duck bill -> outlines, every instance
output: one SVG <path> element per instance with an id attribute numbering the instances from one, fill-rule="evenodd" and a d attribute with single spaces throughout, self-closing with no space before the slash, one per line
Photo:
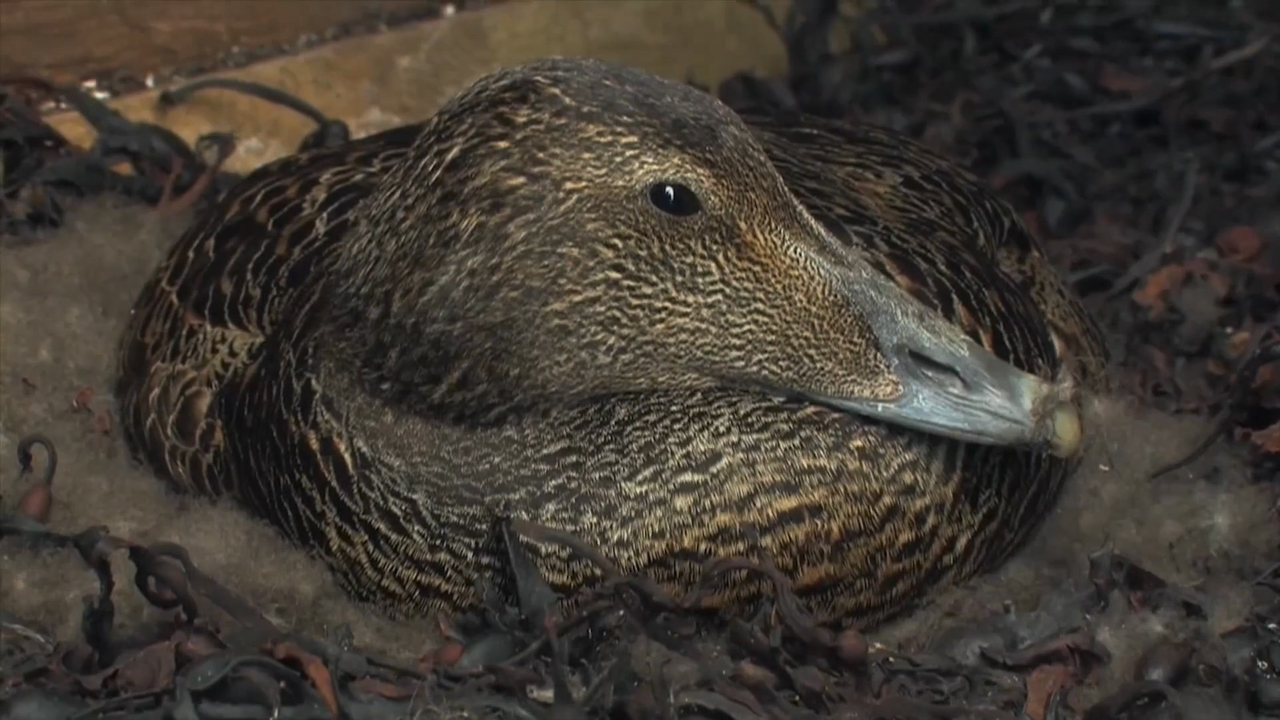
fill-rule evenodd
<path id="1" fill-rule="evenodd" d="M 867 265 L 859 262 L 832 270 L 846 299 L 867 319 L 891 368 L 903 388 L 899 396 L 892 400 L 831 397 L 813 398 L 831 407 L 919 431 L 978 444 L 1045 449 L 1061 458 L 1076 455 L 1081 443 L 1081 426 L 1078 408 L 1066 399 L 1058 386 L 1005 362 Z"/>

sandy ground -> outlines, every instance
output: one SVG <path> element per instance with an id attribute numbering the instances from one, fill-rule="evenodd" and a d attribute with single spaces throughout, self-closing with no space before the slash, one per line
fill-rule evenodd
<path id="1" fill-rule="evenodd" d="M 145 277 L 187 220 L 111 201 L 94 199 L 72 211 L 66 227 L 31 245 L 0 250 L 0 504 L 10 509 L 32 480 L 19 476 L 14 450 L 20 436 L 39 432 L 53 439 L 60 454 L 51 526 L 71 533 L 99 523 L 136 542 L 171 541 L 186 545 L 199 568 L 259 605 L 281 625 L 323 635 L 342 622 L 351 625 L 357 645 L 400 659 L 418 655 L 434 637 L 432 622 L 392 623 L 349 602 L 319 565 L 234 508 L 214 506 L 170 495 L 160 483 L 130 460 L 117 431 L 104 432 L 104 416 L 114 411 L 111 389 L 117 336 Z M 1190 467 L 1153 482 L 1144 479 L 1150 471 L 1191 448 L 1207 429 L 1202 419 L 1165 417 L 1118 400 L 1095 402 L 1090 456 L 1054 516 L 1029 548 L 998 573 L 942 595 L 927 608 L 874 634 L 882 642 L 916 649 L 939 637 L 946 627 L 970 618 L 997 615 L 1005 600 L 1031 621 L 1037 604 L 1086 585 L 1087 555 L 1109 544 L 1169 580 L 1194 586 L 1206 596 L 1212 620 L 1206 626 L 1182 627 L 1165 619 L 1118 610 L 1098 620 L 1100 637 L 1116 656 L 1113 665 L 1126 677 L 1134 659 L 1154 637 L 1224 631 L 1242 620 L 1248 597 L 1247 580 L 1280 559 L 1280 522 L 1277 518 L 1278 485 L 1250 483 L 1240 459 L 1221 445 Z M 64 640 L 77 632 L 83 597 L 97 590 L 95 578 L 71 552 L 36 554 L 6 540 L 0 543 L 0 608 L 46 625 Z M 127 561 L 118 561 L 117 618 L 127 625 L 150 613 L 131 584 Z M 86 388 L 93 390 L 88 411 L 73 409 L 73 401 Z"/>

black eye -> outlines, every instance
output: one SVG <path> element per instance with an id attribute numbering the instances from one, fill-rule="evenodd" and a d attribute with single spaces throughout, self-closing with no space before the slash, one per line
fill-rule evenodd
<path id="1" fill-rule="evenodd" d="M 659 182 L 651 186 L 649 190 L 649 197 L 652 204 L 663 212 L 680 217 L 685 217 L 693 215 L 701 211 L 702 205 L 697 195 L 687 186 L 675 183 Z"/>

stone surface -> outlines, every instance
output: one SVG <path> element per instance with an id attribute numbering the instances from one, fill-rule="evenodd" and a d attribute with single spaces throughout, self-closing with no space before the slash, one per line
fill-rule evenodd
<path id="1" fill-rule="evenodd" d="M 347 121 L 357 136 L 429 117 L 441 103 L 480 76 L 500 67 L 547 55 L 592 56 L 634 65 L 665 76 L 713 86 L 739 69 L 776 74 L 786 67 L 785 50 L 779 38 L 750 3 L 734 0 L 517 0 L 435 21 L 413 24 L 379 34 L 356 37 L 225 73 L 270 85 L 307 100 L 331 116 Z M 262 101 L 221 90 L 207 90 L 188 103 L 163 113 L 157 110 L 154 91 L 120 98 L 112 103 L 129 118 L 164 124 L 189 141 L 210 131 L 235 132 L 240 144 L 227 169 L 241 173 L 292 151 L 312 125 L 301 116 Z M 60 113 L 49 121 L 74 143 L 88 145 L 94 133 L 76 114 Z"/>

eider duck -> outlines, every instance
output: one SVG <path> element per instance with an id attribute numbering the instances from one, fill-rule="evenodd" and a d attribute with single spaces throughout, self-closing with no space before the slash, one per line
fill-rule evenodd
<path id="1" fill-rule="evenodd" d="M 142 289 L 121 342 L 117 391 L 127 446 L 176 489 L 211 498 L 228 496 L 328 563 L 350 595 L 403 617 L 466 611 L 480 604 L 479 586 L 506 571 L 493 524 L 503 514 L 575 534 L 628 573 L 644 573 L 677 594 L 693 585 L 706 559 L 766 551 L 819 622 L 866 626 L 896 614 L 939 587 L 991 568 L 1018 548 L 1049 510 L 1080 459 L 1080 391 L 1100 383 L 1104 350 L 1099 333 L 1014 212 L 963 170 L 911 141 L 880 129 L 808 117 L 742 117 L 702 90 L 600 60 L 550 58 L 482 77 L 424 122 L 276 160 L 251 173 L 191 225 Z M 597 567 L 558 545 L 530 543 L 529 555 L 553 591 L 567 594 L 599 580 Z M 707 609 L 748 609 L 766 591 L 756 580 L 730 579 L 704 601 Z"/>

